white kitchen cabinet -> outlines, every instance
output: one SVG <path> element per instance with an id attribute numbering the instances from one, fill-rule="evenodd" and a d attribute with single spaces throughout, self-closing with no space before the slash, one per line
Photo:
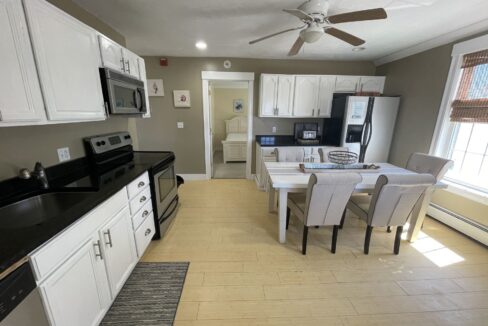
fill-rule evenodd
<path id="1" fill-rule="evenodd" d="M 316 116 L 317 112 L 317 105 L 319 86 L 319 76 L 295 76 L 295 92 L 293 110 L 293 116 L 298 117 L 312 117 Z"/>
<path id="2" fill-rule="evenodd" d="M 360 77 L 361 76 L 337 76 L 336 81 L 335 88 L 335 92 L 357 92 L 359 87 Z"/>
<path id="3" fill-rule="evenodd" d="M 327 118 L 331 116 L 331 112 L 333 96 L 335 90 L 336 76 L 319 76 L 318 102 L 317 107 L 318 108 L 317 115 L 318 117 Z"/>
<path id="4" fill-rule="evenodd" d="M 262 74 L 260 80 L 260 111 L 259 117 L 272 117 L 277 115 L 277 106 L 276 99 L 278 87 L 278 76 L 274 75 Z"/>
<path id="5" fill-rule="evenodd" d="M 123 56 L 125 63 L 125 72 L 135 78 L 140 79 L 142 79 L 141 78 L 139 70 L 139 56 L 128 50 L 128 49 L 124 48 L 123 51 Z"/>
<path id="6" fill-rule="evenodd" d="M 98 325 L 110 306 L 111 302 L 110 292 L 102 254 L 100 240 L 96 237 L 92 237 L 87 241 L 58 269 L 44 282 L 39 286 L 44 303 L 48 311 L 51 326 L 62 326 L 66 325 L 75 326 L 93 326 Z"/>
<path id="7" fill-rule="evenodd" d="M 112 69 L 120 71 L 125 73 L 125 61 L 123 55 L 123 47 L 115 42 L 106 37 L 102 35 L 98 35 L 100 50 L 102 61 L 103 66 Z"/>
<path id="8" fill-rule="evenodd" d="M 141 117 L 145 118 L 150 118 L 151 116 L 150 106 L 149 99 L 148 87 L 146 71 L 145 63 L 144 59 L 140 58 L 138 60 L 140 78 L 144 83 L 145 93 L 145 97 L 146 109 L 147 109 L 146 113 Z"/>
<path id="9" fill-rule="evenodd" d="M 39 122 L 45 120 L 44 104 L 39 83 L 24 13 L 22 3 L 16 0 L 0 0 L 0 68 L 1 72 L 0 77 L 0 126 L 7 125 L 11 125 L 17 122 Z"/>
<path id="10" fill-rule="evenodd" d="M 278 84 L 276 98 L 276 105 L 278 113 L 278 116 L 282 117 L 291 116 L 293 112 L 293 103 L 294 87 L 295 77 L 288 75 L 278 75 Z"/>
<path id="11" fill-rule="evenodd" d="M 96 31 L 60 10 L 46 1 L 38 0 L 24 0 L 24 5 L 39 76 L 42 91 L 49 120 L 63 121 L 92 120 L 102 120 L 106 118 L 99 71 L 101 60 Z"/>
<path id="12" fill-rule="evenodd" d="M 103 249 L 106 267 L 112 295 L 115 298 L 126 281 L 137 262 L 137 256 L 130 212 L 127 206 L 113 218 L 98 232 L 103 245 Z"/>
<path id="13" fill-rule="evenodd" d="M 367 92 L 383 94 L 383 93 L 386 77 L 382 76 L 362 76 L 360 79 L 359 87 L 358 91 L 361 92 Z"/>

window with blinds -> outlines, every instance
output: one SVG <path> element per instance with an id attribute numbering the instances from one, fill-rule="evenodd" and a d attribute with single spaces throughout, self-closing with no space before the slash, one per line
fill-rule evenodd
<path id="1" fill-rule="evenodd" d="M 488 123 L 488 50 L 484 50 L 464 55 L 462 62 L 462 74 L 455 99 L 452 104 L 452 109 L 450 119 L 453 122 L 478 123 Z"/>

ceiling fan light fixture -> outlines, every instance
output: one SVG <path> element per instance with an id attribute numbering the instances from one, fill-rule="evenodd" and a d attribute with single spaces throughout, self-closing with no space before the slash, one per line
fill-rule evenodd
<path id="1" fill-rule="evenodd" d="M 324 33 L 324 32 L 323 28 L 322 28 L 317 25 L 313 25 L 305 29 L 300 32 L 300 36 L 305 42 L 309 43 L 313 43 L 317 41 L 321 38 Z"/>
<path id="2" fill-rule="evenodd" d="M 356 47 L 352 48 L 352 51 L 355 52 L 360 52 L 366 50 L 366 47 L 364 47 L 358 46 L 360 47 Z"/>

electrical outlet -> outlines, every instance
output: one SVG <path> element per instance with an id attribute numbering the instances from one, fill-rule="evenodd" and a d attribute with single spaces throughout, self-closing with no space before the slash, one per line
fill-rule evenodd
<path id="1" fill-rule="evenodd" d="M 277 129 L 276 126 L 273 126 L 272 128 L 272 132 L 275 133 L 276 133 Z"/>
<path id="2" fill-rule="evenodd" d="M 57 150 L 59 161 L 62 162 L 70 160 L 70 154 L 69 147 L 66 147 L 62 148 L 58 148 Z"/>
<path id="3" fill-rule="evenodd" d="M 184 122 L 177 122 L 177 128 L 181 129 L 184 128 Z"/>

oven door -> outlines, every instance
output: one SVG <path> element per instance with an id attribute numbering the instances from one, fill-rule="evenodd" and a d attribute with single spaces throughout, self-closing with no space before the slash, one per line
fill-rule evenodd
<path id="1" fill-rule="evenodd" d="M 157 209 L 158 218 L 160 219 L 163 217 L 163 213 L 166 211 L 177 195 L 177 186 L 176 177 L 173 163 L 162 170 L 154 174 L 154 181 L 156 197 Z M 158 221 L 161 223 L 162 221 Z"/>
<path id="2" fill-rule="evenodd" d="M 108 101 L 111 114 L 142 114 L 146 113 L 145 92 L 144 87 L 137 84 L 140 83 L 128 83 L 130 82 L 114 79 L 108 79 Z"/>

